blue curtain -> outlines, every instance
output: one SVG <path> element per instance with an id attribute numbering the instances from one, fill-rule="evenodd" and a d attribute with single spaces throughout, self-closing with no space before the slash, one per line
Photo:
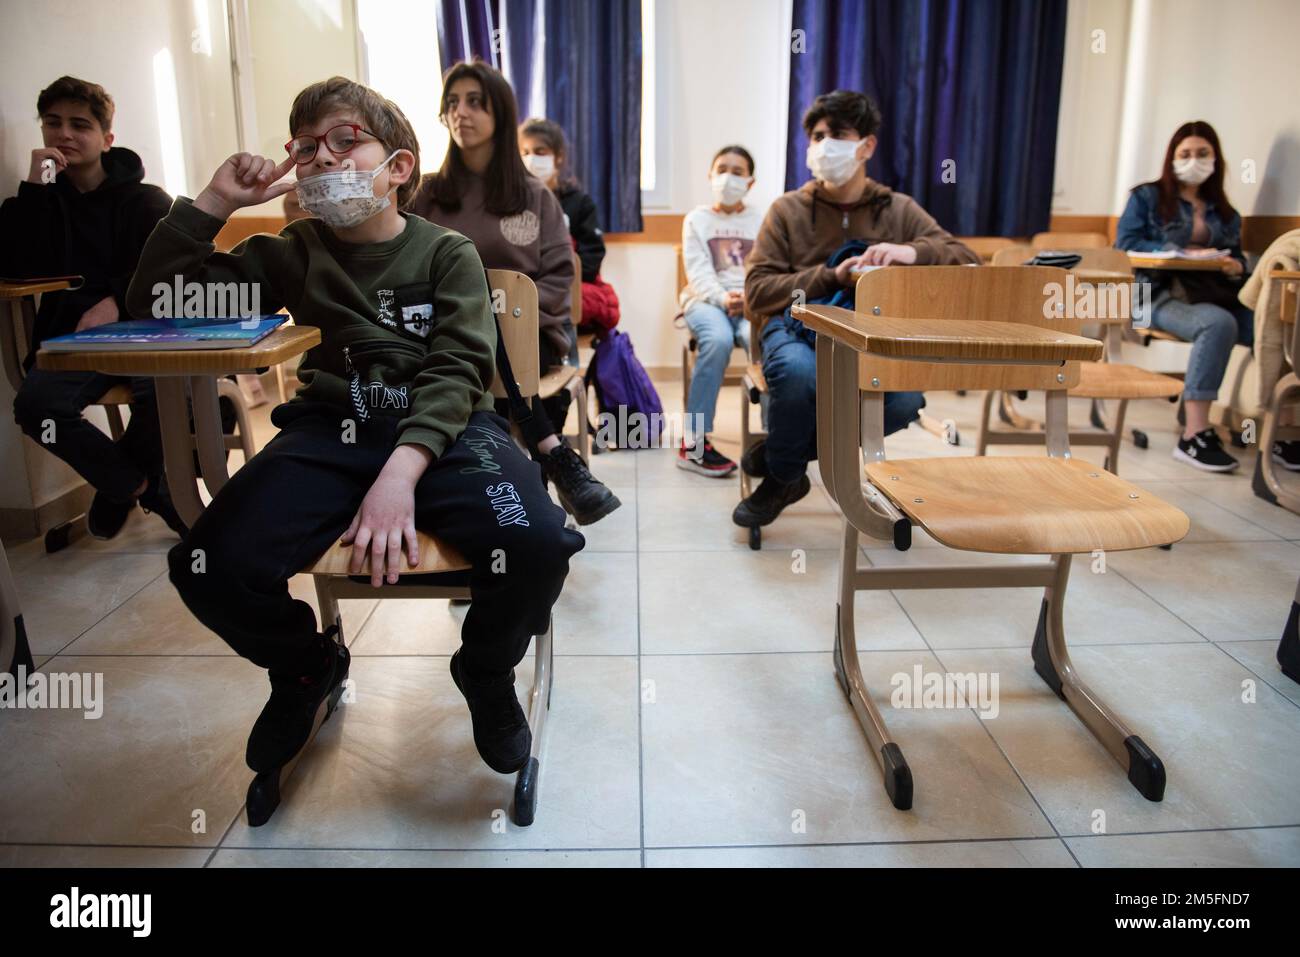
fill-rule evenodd
<path id="1" fill-rule="evenodd" d="M 641 0 L 545 0 L 544 70 L 546 93 L 546 117 L 562 125 L 570 142 L 570 168 L 596 202 L 602 229 L 607 232 L 639 232 L 642 228 L 640 196 L 641 108 Z"/>
<path id="2" fill-rule="evenodd" d="M 792 37 L 786 187 L 792 190 L 809 178 L 804 156 L 808 143 L 800 119 L 815 96 L 839 88 L 869 93 L 884 114 L 877 150 L 867 167 L 870 177 L 917 199 L 943 226 L 960 235 L 1026 235 L 1049 228 L 1066 20 L 1066 0 L 795 0 L 792 29 L 805 31 Z"/>
<path id="3" fill-rule="evenodd" d="M 460 60 L 477 56 L 503 70 L 513 85 L 521 119 L 540 114 L 562 125 L 570 144 L 569 168 L 598 205 L 602 230 L 609 232 L 639 232 L 642 228 L 640 197 L 641 55 L 641 0 L 439 0 L 438 15 L 440 57 L 443 70 Z M 501 51 L 493 51 L 493 31 L 505 24 Z M 540 68 L 540 101 L 534 103 L 533 78 Z"/>
<path id="4" fill-rule="evenodd" d="M 493 44 L 493 34 L 500 24 L 500 0 L 440 0 L 436 9 L 436 17 L 441 68 L 444 73 L 453 63 L 478 57 L 500 70 L 499 58 Z"/>

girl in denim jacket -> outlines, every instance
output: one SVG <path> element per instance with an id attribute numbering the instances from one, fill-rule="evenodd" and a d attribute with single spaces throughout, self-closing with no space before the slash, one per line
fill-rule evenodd
<path id="1" fill-rule="evenodd" d="M 1207 122 L 1195 121 L 1180 125 L 1168 144 L 1160 179 L 1134 187 L 1118 226 L 1116 246 L 1127 251 L 1147 252 L 1168 250 L 1227 249 L 1230 256 L 1221 273 L 1140 271 L 1140 280 L 1152 283 L 1152 326 L 1192 342 L 1183 395 L 1185 424 L 1173 454 L 1174 458 L 1206 471 L 1228 472 L 1240 465 L 1225 449 L 1208 420 L 1210 404 L 1217 396 L 1233 345 L 1253 343 L 1253 313 L 1235 299 L 1246 265 L 1240 246 L 1241 217 L 1224 194 L 1223 183 L 1226 166 L 1216 132 Z M 1179 276 L 1195 277 L 1184 282 Z"/>

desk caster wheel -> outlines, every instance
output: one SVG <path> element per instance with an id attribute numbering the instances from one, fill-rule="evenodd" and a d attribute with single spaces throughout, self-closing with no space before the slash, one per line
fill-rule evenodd
<path id="1" fill-rule="evenodd" d="M 752 550 L 761 550 L 761 528 L 752 526 L 749 530 L 748 539 L 749 548 Z"/>
<path id="2" fill-rule="evenodd" d="M 1133 440 L 1135 446 L 1140 449 L 1147 449 L 1149 446 L 1149 440 L 1147 434 L 1143 431 L 1135 429 L 1131 431 Z"/>

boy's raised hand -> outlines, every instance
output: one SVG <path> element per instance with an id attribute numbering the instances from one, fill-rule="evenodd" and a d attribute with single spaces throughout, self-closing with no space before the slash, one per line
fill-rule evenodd
<path id="1" fill-rule="evenodd" d="M 239 153 L 231 156 L 217 169 L 208 185 L 194 200 L 194 206 L 220 219 L 227 219 L 236 209 L 260 204 L 280 196 L 295 188 L 295 182 L 288 180 L 280 181 L 295 165 L 291 155 L 278 165 L 269 158 L 247 153 Z"/>

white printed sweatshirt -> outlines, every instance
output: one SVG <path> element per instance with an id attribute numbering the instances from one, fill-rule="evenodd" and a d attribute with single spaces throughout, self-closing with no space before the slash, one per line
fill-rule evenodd
<path id="1" fill-rule="evenodd" d="M 732 291 L 743 292 L 745 275 L 744 262 L 752 248 L 763 220 L 763 210 L 747 204 L 737 213 L 716 212 L 711 206 L 700 206 L 688 213 L 683 222 L 682 252 L 687 282 L 679 296 L 680 308 L 684 311 L 695 302 L 701 300 L 722 308 L 725 302 L 726 293 Z"/>

